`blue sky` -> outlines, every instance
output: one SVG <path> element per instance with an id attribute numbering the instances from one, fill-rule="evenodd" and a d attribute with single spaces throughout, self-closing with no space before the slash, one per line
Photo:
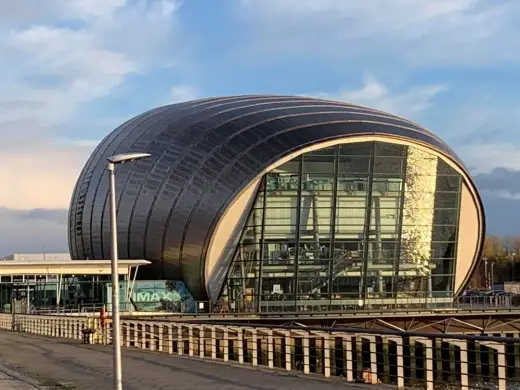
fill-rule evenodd
<path id="1" fill-rule="evenodd" d="M 5 190 L 0 191 L 0 253 L 40 250 L 44 245 L 53 250 L 66 250 L 66 209 L 78 173 L 95 144 L 121 122 L 155 106 L 209 96 L 258 93 L 310 95 L 368 105 L 411 118 L 443 137 L 470 167 L 486 203 L 489 233 L 520 235 L 520 223 L 513 216 L 520 211 L 520 110 L 520 46 L 519 33 L 520 3 L 515 0 L 86 0 L 19 0 L 0 2 L 0 144 L 4 162 L 0 167 L 0 179 Z"/>

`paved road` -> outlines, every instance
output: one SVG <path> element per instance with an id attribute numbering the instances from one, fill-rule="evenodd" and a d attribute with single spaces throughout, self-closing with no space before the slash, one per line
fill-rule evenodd
<path id="1" fill-rule="evenodd" d="M 326 381 L 257 369 L 239 367 L 164 354 L 128 349 L 123 349 L 124 390 L 163 389 L 171 389 L 182 390 L 186 389 L 237 390 L 297 389 L 308 388 L 316 390 L 346 389 L 352 387 L 337 380 Z M 81 390 L 93 389 L 98 390 L 111 389 L 111 378 L 112 364 L 110 347 L 94 345 L 83 345 L 79 341 L 48 338 L 25 334 L 0 331 L 0 363 L 14 370 L 24 373 L 45 385 L 54 386 L 61 382 L 63 389 L 71 388 Z"/>
<path id="2" fill-rule="evenodd" d="M 8 368 L 0 364 L 0 390 L 36 390 L 41 388 L 35 384 L 34 381 L 18 373 L 14 372 Z"/>

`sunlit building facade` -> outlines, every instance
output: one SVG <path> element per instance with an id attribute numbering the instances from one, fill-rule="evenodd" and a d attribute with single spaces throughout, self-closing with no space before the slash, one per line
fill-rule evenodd
<path id="1" fill-rule="evenodd" d="M 424 299 L 443 302 L 455 294 L 455 268 L 458 234 L 462 177 L 456 170 L 435 154 L 414 146 L 381 141 L 361 141 L 322 148 L 307 152 L 272 169 L 262 179 L 228 275 L 224 296 L 245 310 L 296 310 L 303 307 L 331 305 L 333 309 L 366 304 L 388 304 L 403 298 L 410 303 Z"/>
<path id="2" fill-rule="evenodd" d="M 69 217 L 69 240 L 72 258 L 107 258 L 110 251 L 104 168 L 106 157 L 113 154 L 138 151 L 152 153 L 152 158 L 119 167 L 117 173 L 120 256 L 126 258 L 144 258 L 152 262 L 143 278 L 183 279 L 194 298 L 222 311 L 255 312 L 284 311 L 343 311 L 358 307 L 385 307 L 426 303 L 433 306 L 450 302 L 466 285 L 480 257 L 484 231 L 484 214 L 478 194 L 462 162 L 442 140 L 413 122 L 378 111 L 348 104 L 301 97 L 263 96 L 241 96 L 209 99 L 163 107 L 146 113 L 122 125 L 102 142 L 84 168 L 74 192 Z"/>

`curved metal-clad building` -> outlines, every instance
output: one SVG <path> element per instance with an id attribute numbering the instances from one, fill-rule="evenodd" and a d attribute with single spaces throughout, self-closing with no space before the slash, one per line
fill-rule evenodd
<path id="1" fill-rule="evenodd" d="M 94 151 L 80 175 L 72 197 L 69 216 L 69 246 L 73 259 L 101 259 L 110 257 L 107 157 L 120 153 L 145 152 L 153 156 L 147 159 L 118 166 L 116 170 L 119 252 L 120 258 L 144 258 L 153 262 L 140 276 L 147 278 L 184 280 L 195 298 L 235 302 L 242 308 L 254 306 L 256 310 L 306 300 L 327 299 L 343 307 L 349 299 L 444 298 L 459 293 L 468 280 L 479 258 L 484 235 L 484 216 L 481 201 L 465 167 L 453 151 L 436 135 L 405 119 L 372 109 L 345 103 L 295 96 L 237 96 L 205 99 L 156 108 L 131 119 L 109 134 Z"/>

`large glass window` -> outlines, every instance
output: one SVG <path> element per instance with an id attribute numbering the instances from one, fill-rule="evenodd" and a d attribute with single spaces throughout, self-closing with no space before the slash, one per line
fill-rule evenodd
<path id="1" fill-rule="evenodd" d="M 452 295 L 456 255 L 461 177 L 454 168 L 425 149 L 381 142 L 363 142 L 343 145 L 309 152 L 279 166 L 265 175 L 252 208 L 231 266 L 222 296 L 230 310 L 277 311 L 345 309 L 361 305 L 375 305 L 412 304 Z"/>

